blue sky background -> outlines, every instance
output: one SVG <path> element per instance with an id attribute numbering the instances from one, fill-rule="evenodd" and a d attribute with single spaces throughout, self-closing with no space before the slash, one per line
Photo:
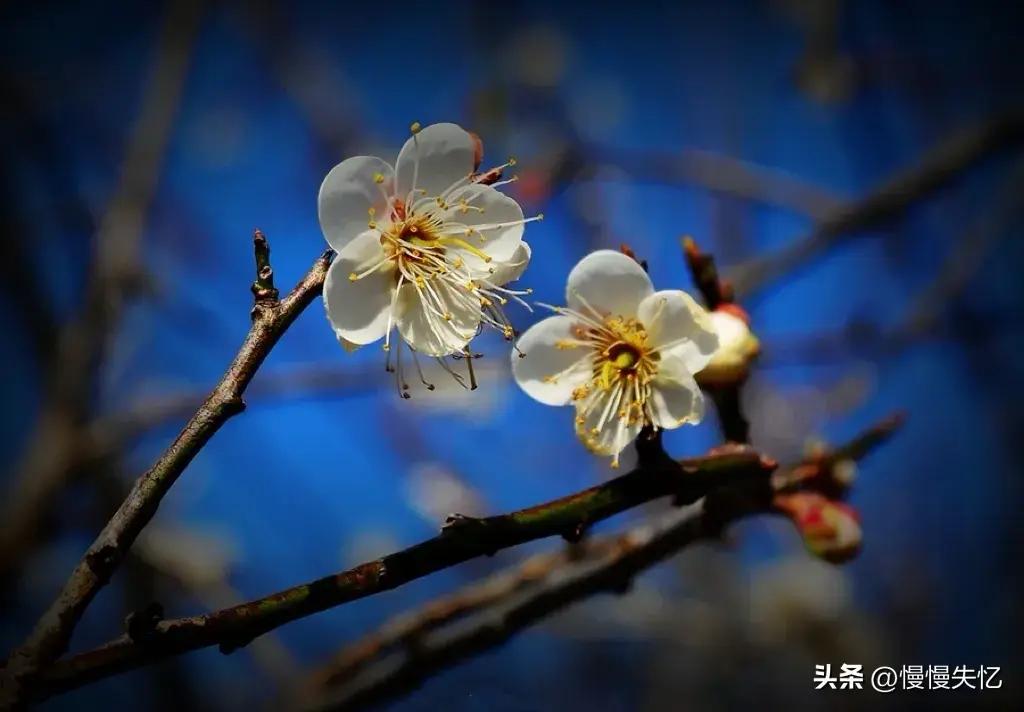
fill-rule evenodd
<path id="1" fill-rule="evenodd" d="M 864 77 L 847 100 L 825 105 L 794 86 L 793 76 L 805 46 L 799 23 L 809 4 L 724 1 L 714 3 L 552 4 L 357 5 L 297 2 L 275 9 L 269 35 L 247 23 L 241 3 L 209 11 L 197 41 L 179 113 L 144 226 L 146 262 L 165 297 L 129 310 L 97 390 L 97 410 L 112 413 L 151 395 L 212 387 L 246 334 L 252 276 L 251 233 L 257 226 L 270 237 L 278 286 L 293 284 L 325 246 L 317 223 L 316 194 L 322 177 L 344 155 L 372 150 L 392 161 L 413 122 L 456 121 L 481 132 L 487 165 L 515 154 L 522 169 L 547 165 L 553 146 L 573 135 L 599 163 L 603 154 L 676 156 L 694 149 L 769 168 L 837 200 L 860 196 L 949 133 L 1019 104 L 1019 10 L 1011 3 L 859 2 L 842 8 L 839 42 Z M 852 318 L 896 326 L 957 246 L 992 209 L 1019 159 L 1008 155 L 989 160 L 885 228 L 858 235 L 746 302 L 768 352 L 752 391 L 755 441 L 790 450 L 815 432 L 838 441 L 897 408 L 911 415 L 905 432 L 862 467 L 853 502 L 864 516 L 864 554 L 846 568 L 859 607 L 889 627 L 907 576 L 924 589 L 930 608 L 913 653 L 923 662 L 998 664 L 1016 654 L 1009 621 L 1021 591 L 1009 575 L 1020 489 L 1013 401 L 1019 394 L 1021 220 L 1005 225 L 975 276 L 938 322 L 947 337 L 919 340 L 884 356 L 847 346 L 821 360 L 798 354 L 772 360 L 771 347 L 841 332 Z M 252 385 L 293 370 L 321 367 L 364 374 L 361 386 L 294 398 L 252 397 L 248 412 L 226 425 L 187 471 L 159 511 L 158 525 L 203 532 L 231 552 L 230 589 L 250 599 L 432 535 L 442 519 L 415 490 L 428 466 L 452 472 L 493 513 L 532 504 L 591 484 L 608 471 L 572 439 L 569 414 L 531 401 L 498 369 L 468 407 L 462 398 L 401 402 L 383 378 L 382 353 L 371 347 L 349 356 L 339 350 L 317 301 L 288 332 Z M 31 255 L 61 315 L 72 314 L 83 287 L 90 233 L 63 223 L 53 196 L 77 194 L 97 217 L 116 186 L 120 160 L 146 84 L 161 16 L 159 5 L 110 1 L 7 9 L 0 33 L 3 73 L 25 89 L 55 149 L 48 159 L 33 151 L 12 118 L 4 130 L 5 161 L 18 208 L 31 229 Z M 641 180 L 611 169 L 540 200 L 522 199 L 527 211 L 546 215 L 526 230 L 534 257 L 525 279 L 539 300 L 560 302 L 566 273 L 589 250 L 626 241 L 646 260 L 656 286 L 690 288 L 677 241 L 687 233 L 729 265 L 779 249 L 809 232 L 814 217 L 762 201 L 721 196 L 691 182 Z M 555 710 L 595 695 L 590 709 L 634 710 L 645 649 L 624 640 L 613 646 L 621 676 L 604 691 L 574 685 L 578 642 L 538 630 L 434 682 L 397 709 L 524 709 Z M 512 553 L 290 625 L 276 634 L 301 665 L 311 665 L 394 614 L 516 558 Z M 5 616 L 1 639 L 11 649 L 46 605 L 97 530 L 93 521 L 41 552 Z M 8 356 L 0 440 L 12 455 L 33 426 L 41 376 L 7 301 L 0 308 Z M 268 692 L 250 652 L 225 658 L 210 649 L 187 657 L 188 676 L 225 692 L 213 709 L 246 707 Z M 91 700 L 138 710 L 138 690 L 153 681 L 142 672 L 51 702 L 47 709 L 75 709 Z M 116 635 L 124 607 L 117 582 L 104 591 L 80 628 L 75 649 Z M 790 547 L 757 522 L 744 527 L 738 560 L 757 565 Z M 181 421 L 169 421 L 138 443 L 125 459 L 124 476 L 142 472 L 168 443 Z M 697 454 L 717 442 L 713 419 L 667 438 L 674 455 Z M 849 380 L 858 395 L 836 415 L 828 393 Z M 165 600 L 173 616 L 200 611 L 205 602 L 188 596 Z M 58 515 L 79 522 L 84 500 L 70 496 Z M 489 339 L 486 361 L 505 362 L 507 346 Z M 523 328 L 538 316 L 513 313 Z"/>

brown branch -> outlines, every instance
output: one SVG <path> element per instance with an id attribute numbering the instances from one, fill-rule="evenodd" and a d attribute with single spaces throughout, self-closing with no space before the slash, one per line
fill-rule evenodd
<path id="1" fill-rule="evenodd" d="M 819 222 L 810 234 L 776 253 L 755 259 L 734 269 L 729 277 L 738 296 L 746 296 L 790 273 L 852 233 L 876 227 L 898 216 L 916 201 L 929 196 L 945 187 L 961 174 L 981 160 L 999 152 L 1017 148 L 1024 140 L 1024 108 L 1018 108 L 947 138 L 931 149 L 915 164 L 888 179 L 863 198 L 851 204 L 837 209 L 828 217 Z"/>
<path id="2" fill-rule="evenodd" d="M 117 188 L 96 235 L 92 263 L 82 311 L 61 331 L 41 415 L 16 470 L 14 484 L 4 498 L 0 539 L 0 578 L 13 579 L 38 532 L 39 521 L 46 516 L 77 463 L 78 431 L 87 413 L 94 375 L 102 361 L 105 347 L 118 325 L 125 302 L 138 287 L 142 273 L 140 245 L 144 221 L 175 120 L 189 66 L 192 46 L 201 24 L 204 3 L 198 2 L 176 3 L 166 16 L 162 39 L 126 153 Z"/>
<path id="3" fill-rule="evenodd" d="M 642 437 L 638 444 L 643 455 L 641 466 L 617 478 L 566 497 L 515 512 L 478 519 L 455 514 L 450 517 L 440 535 L 409 548 L 322 579 L 288 589 L 245 604 L 198 616 L 159 622 L 144 632 L 134 631 L 97 648 L 56 663 L 44 671 L 26 693 L 32 699 L 43 699 L 165 658 L 216 645 L 226 654 L 285 624 L 315 613 L 389 590 L 472 559 L 535 540 L 556 536 L 577 541 L 589 526 L 647 502 L 669 496 L 681 503 L 692 503 L 723 483 L 754 478 L 763 481 L 775 465 L 748 447 L 731 447 L 704 457 L 673 461 L 660 449 L 660 439 Z"/>
<path id="4" fill-rule="evenodd" d="M 774 475 L 731 483 L 708 494 L 703 500 L 665 517 L 633 528 L 624 534 L 583 542 L 578 557 L 556 552 L 532 558 L 519 567 L 431 603 L 427 607 L 392 621 L 377 633 L 359 641 L 309 678 L 305 697 L 298 703 L 303 712 L 348 712 L 391 701 L 421 686 L 430 676 L 501 645 L 520 632 L 555 613 L 600 593 L 625 593 L 637 575 L 699 540 L 717 537 L 724 527 L 753 514 L 773 513 L 773 496 L 796 488 L 812 489 L 816 478 L 840 461 L 861 459 L 891 438 L 903 420 L 893 415 L 828 454 L 778 470 Z"/>
<path id="5" fill-rule="evenodd" d="M 31 687 L 31 680 L 65 652 L 77 623 L 97 593 L 109 580 L 146 524 L 152 519 L 162 499 L 195 456 L 227 421 L 244 410 L 243 394 L 265 358 L 301 312 L 322 292 L 323 281 L 334 253 L 326 251 L 289 294 L 278 302 L 274 294 L 260 291 L 258 282 L 266 277 L 258 273 L 254 291 L 257 295 L 252 312 L 252 326 L 239 351 L 219 383 L 170 446 L 150 469 L 136 481 L 126 499 L 74 570 L 55 602 L 39 621 L 31 634 L 12 655 L 0 680 L 3 684 L 0 708 L 24 697 L 19 687 Z M 267 249 L 262 234 L 257 231 L 255 242 L 258 263 L 261 251 Z"/>
<path id="6" fill-rule="evenodd" d="M 712 255 L 700 251 L 692 239 L 684 237 L 683 244 L 684 254 L 691 277 L 707 308 L 713 310 L 729 305 L 734 305 L 734 292 L 731 284 L 720 277 L 715 260 Z M 706 384 L 701 385 L 714 404 L 724 438 L 729 442 L 740 443 L 748 443 L 750 438 L 750 424 L 742 409 L 742 393 L 747 379 L 744 377 L 735 381 L 710 387 Z M 699 373 L 696 378 L 701 382 Z"/>

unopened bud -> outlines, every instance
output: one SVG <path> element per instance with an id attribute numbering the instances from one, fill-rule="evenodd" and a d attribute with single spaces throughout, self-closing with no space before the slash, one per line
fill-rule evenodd
<path id="1" fill-rule="evenodd" d="M 713 311 L 709 314 L 709 319 L 719 338 L 719 349 L 704 369 L 696 374 L 697 382 L 703 386 L 723 386 L 735 383 L 746 377 L 751 365 L 760 353 L 760 343 L 751 330 L 745 318 L 733 310 L 724 308 Z"/>
<path id="2" fill-rule="evenodd" d="M 859 516 L 855 510 L 847 505 L 827 498 L 818 493 L 805 491 L 775 497 L 774 507 L 789 516 L 796 526 L 808 550 L 816 556 L 832 563 L 843 563 L 853 558 L 860 550 L 862 543 L 862 533 Z"/>

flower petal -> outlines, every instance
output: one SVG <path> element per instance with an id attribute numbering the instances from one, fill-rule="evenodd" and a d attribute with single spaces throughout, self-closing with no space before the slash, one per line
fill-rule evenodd
<path id="1" fill-rule="evenodd" d="M 323 299 L 328 318 L 341 344 L 364 345 L 385 337 L 395 283 L 393 268 L 385 260 L 385 255 L 375 231 L 366 231 L 347 244 L 338 254 L 328 271 L 324 282 Z M 382 264 L 380 269 L 354 281 L 349 278 L 352 273 L 362 273 L 375 264 Z"/>
<path id="2" fill-rule="evenodd" d="M 650 402 L 654 425 L 667 430 L 675 429 L 684 424 L 697 424 L 703 419 L 705 412 L 705 402 L 703 394 L 681 358 L 671 358 L 667 360 L 663 357 L 658 373 L 652 385 L 652 393 Z"/>
<path id="3" fill-rule="evenodd" d="M 509 261 L 493 265 L 493 271 L 487 276 L 487 281 L 494 285 L 499 286 L 518 280 L 526 269 L 531 258 L 531 249 L 526 242 L 521 242 L 513 256 Z"/>
<path id="4" fill-rule="evenodd" d="M 490 186 L 475 184 L 456 194 L 455 199 L 466 199 L 467 205 L 461 208 L 455 202 L 443 215 L 445 236 L 452 240 L 460 240 L 467 246 L 452 246 L 472 269 L 490 268 L 494 262 L 503 262 L 511 259 L 522 242 L 525 226 L 522 209 L 516 201 Z M 491 258 L 492 262 L 485 265 L 481 252 Z"/>
<path id="5" fill-rule="evenodd" d="M 553 316 L 534 324 L 520 337 L 511 355 L 513 377 L 522 390 L 532 398 L 547 405 L 562 406 L 571 403 L 574 389 L 589 381 L 592 369 L 592 354 L 589 348 L 582 346 L 571 348 L 558 348 L 558 343 L 575 341 L 573 334 L 574 322 L 570 317 Z"/>
<path id="6" fill-rule="evenodd" d="M 568 307 L 586 314 L 592 313 L 586 305 L 605 314 L 627 317 L 636 316 L 640 303 L 655 290 L 647 274 L 635 260 L 615 250 L 598 250 L 584 257 L 570 272 L 567 282 L 566 302 Z"/>
<path id="7" fill-rule="evenodd" d="M 472 136 L 458 125 L 451 123 L 438 123 L 426 127 L 410 138 L 403 147 L 396 162 L 396 193 L 403 201 L 413 189 L 426 192 L 415 196 L 439 197 L 457 181 L 470 176 L 474 168 L 476 145 Z"/>
<path id="8" fill-rule="evenodd" d="M 375 182 L 374 178 L 377 173 L 384 177 L 386 186 L 393 177 L 393 169 L 389 164 L 379 158 L 368 156 L 357 156 L 345 160 L 334 167 L 326 176 L 320 188 L 318 199 L 318 210 L 321 227 L 329 246 L 338 253 L 352 240 L 365 231 L 371 218 L 369 212 L 372 207 L 380 215 L 385 212 L 386 199 L 382 187 Z"/>
<path id="9" fill-rule="evenodd" d="M 613 408 L 605 418 L 608 400 L 613 393 L 597 389 L 576 407 L 576 429 L 577 435 L 587 448 L 595 454 L 614 457 L 613 466 L 617 464 L 619 455 L 639 434 L 644 424 L 642 418 L 621 417 Z"/>
<path id="10" fill-rule="evenodd" d="M 719 349 L 719 339 L 709 314 L 686 292 L 679 290 L 664 290 L 652 294 L 642 302 L 639 308 L 638 318 L 645 326 L 653 346 L 661 351 L 663 358 L 671 353 L 684 362 L 689 374 L 697 373 L 707 365 Z"/>
<path id="11" fill-rule="evenodd" d="M 412 283 L 405 283 L 401 289 L 398 301 L 398 328 L 404 340 L 418 352 L 431 356 L 440 357 L 460 352 L 476 334 L 481 320 L 481 307 L 465 290 L 444 280 L 428 280 L 422 288 Z"/>

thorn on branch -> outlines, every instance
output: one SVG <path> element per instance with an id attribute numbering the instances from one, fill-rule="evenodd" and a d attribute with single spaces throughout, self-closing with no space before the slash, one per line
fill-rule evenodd
<path id="1" fill-rule="evenodd" d="M 448 515 L 440 531 L 444 534 L 450 534 L 456 530 L 475 525 L 479 526 L 483 523 L 477 518 L 461 514 L 456 512 Z"/>
<path id="2" fill-rule="evenodd" d="M 573 527 L 562 534 L 562 538 L 567 542 L 572 545 L 578 544 L 582 542 L 587 532 L 588 527 L 586 523 L 581 521 L 574 525 Z"/>
<path id="3" fill-rule="evenodd" d="M 153 602 L 141 610 L 129 614 L 125 620 L 125 632 L 134 643 L 142 644 L 153 638 L 158 624 L 166 618 L 163 606 L 157 602 Z"/>
<path id="4" fill-rule="evenodd" d="M 227 417 L 233 417 L 242 413 L 246 410 L 246 403 L 242 397 L 232 397 L 224 400 L 222 406 L 224 413 Z"/>
<path id="5" fill-rule="evenodd" d="M 251 288 L 257 303 L 278 303 L 279 293 L 274 284 L 274 275 L 270 260 L 270 247 L 267 239 L 263 232 L 257 229 L 254 233 L 254 248 L 257 277 Z"/>
<path id="6" fill-rule="evenodd" d="M 675 468 L 675 463 L 664 448 L 661 430 L 645 425 L 636 439 L 634 445 L 637 454 L 639 468 L 652 473 L 665 473 Z"/>
<path id="7" fill-rule="evenodd" d="M 449 515 L 442 526 L 441 531 L 442 536 L 460 535 L 469 530 L 476 530 L 482 537 L 488 528 L 488 524 L 484 519 L 468 516 L 457 512 Z M 485 556 L 492 557 L 497 553 L 497 549 L 486 552 Z"/>

